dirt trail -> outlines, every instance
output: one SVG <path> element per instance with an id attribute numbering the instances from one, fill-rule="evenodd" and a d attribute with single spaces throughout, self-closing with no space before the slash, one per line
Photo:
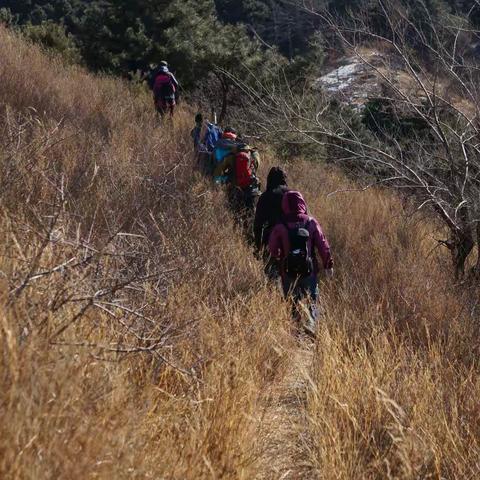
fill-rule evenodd
<path id="1" fill-rule="evenodd" d="M 308 437 L 309 431 L 306 419 L 306 399 L 308 373 L 312 364 L 314 353 L 314 342 L 303 333 L 295 342 L 295 346 L 290 349 L 287 369 L 283 377 L 272 384 L 271 388 L 264 392 L 263 406 L 260 422 L 258 448 L 260 452 L 258 471 L 255 476 L 255 480 L 312 480 L 317 478 L 310 461 L 308 449 L 311 444 Z M 243 235 L 243 240 L 247 239 L 245 233 L 248 229 L 244 231 L 238 231 L 239 235 Z M 229 210 L 230 215 L 236 216 L 235 210 Z"/>
<path id="2" fill-rule="evenodd" d="M 304 372 L 309 369 L 313 358 L 313 345 L 307 340 L 301 340 L 296 349 L 291 352 L 291 358 L 289 368 L 282 382 L 273 386 L 266 401 L 266 410 L 262 426 L 263 436 L 261 448 L 263 449 L 260 472 L 257 478 L 263 480 L 313 479 L 314 475 L 308 462 L 307 451 L 307 431 L 305 419 L 306 385 L 304 380 L 306 376 Z"/>

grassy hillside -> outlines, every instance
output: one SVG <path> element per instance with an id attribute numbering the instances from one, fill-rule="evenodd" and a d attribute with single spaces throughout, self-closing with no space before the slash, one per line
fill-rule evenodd
<path id="1" fill-rule="evenodd" d="M 265 282 L 262 271 L 225 209 L 223 195 L 194 172 L 189 135 L 192 114 L 185 108 L 168 128 L 158 129 L 149 96 L 113 79 L 88 76 L 83 70 L 69 69 L 0 29 L 0 165 L 0 417 L 0 477 L 5 478 L 190 478 L 293 478 L 353 479 L 477 478 L 480 443 L 478 316 L 473 292 L 460 294 L 444 273 L 448 260 L 422 225 L 397 198 L 378 191 L 327 194 L 338 189 L 354 189 L 340 174 L 302 161 L 288 167 L 292 185 L 305 192 L 312 213 L 319 218 L 332 244 L 337 263 L 335 282 L 322 285 L 322 303 L 325 313 L 315 346 L 293 337 L 287 308 L 276 289 Z M 266 154 L 263 174 L 274 160 Z"/>

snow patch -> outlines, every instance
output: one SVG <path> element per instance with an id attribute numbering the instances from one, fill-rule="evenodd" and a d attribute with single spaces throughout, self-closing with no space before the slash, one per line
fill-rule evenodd
<path id="1" fill-rule="evenodd" d="M 342 102 L 350 105 L 355 111 L 361 111 L 370 98 L 379 96 L 381 92 L 379 77 L 376 71 L 376 67 L 383 65 L 385 61 L 385 57 L 377 52 L 372 52 L 366 56 L 365 61 L 358 57 L 351 57 L 342 59 L 342 64 L 317 79 L 315 83 L 315 87 L 320 89 L 331 96 L 337 98 Z"/>
<path id="2" fill-rule="evenodd" d="M 352 62 L 352 63 L 342 66 L 323 76 L 318 79 L 317 83 L 330 93 L 342 92 L 354 83 L 358 74 L 364 71 L 364 66 L 357 61 Z"/>

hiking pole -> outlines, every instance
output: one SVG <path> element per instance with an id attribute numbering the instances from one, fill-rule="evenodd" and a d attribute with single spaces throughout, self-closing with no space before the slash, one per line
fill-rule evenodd
<path id="1" fill-rule="evenodd" d="M 216 125 L 217 125 L 217 114 L 213 106 L 211 109 L 211 117 L 213 121 L 213 124 Z"/>

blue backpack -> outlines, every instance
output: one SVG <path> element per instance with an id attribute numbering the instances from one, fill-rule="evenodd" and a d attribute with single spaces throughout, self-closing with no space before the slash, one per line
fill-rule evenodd
<path id="1" fill-rule="evenodd" d="M 222 133 L 221 129 L 216 125 L 211 123 L 207 123 L 207 130 L 204 137 L 204 143 L 205 147 L 208 152 L 213 152 L 215 146 L 221 137 Z"/>
<path id="2" fill-rule="evenodd" d="M 240 144 L 236 141 L 229 139 L 220 139 L 215 146 L 213 153 L 215 163 L 217 164 L 222 162 L 227 156 L 238 153 L 239 148 Z"/>

